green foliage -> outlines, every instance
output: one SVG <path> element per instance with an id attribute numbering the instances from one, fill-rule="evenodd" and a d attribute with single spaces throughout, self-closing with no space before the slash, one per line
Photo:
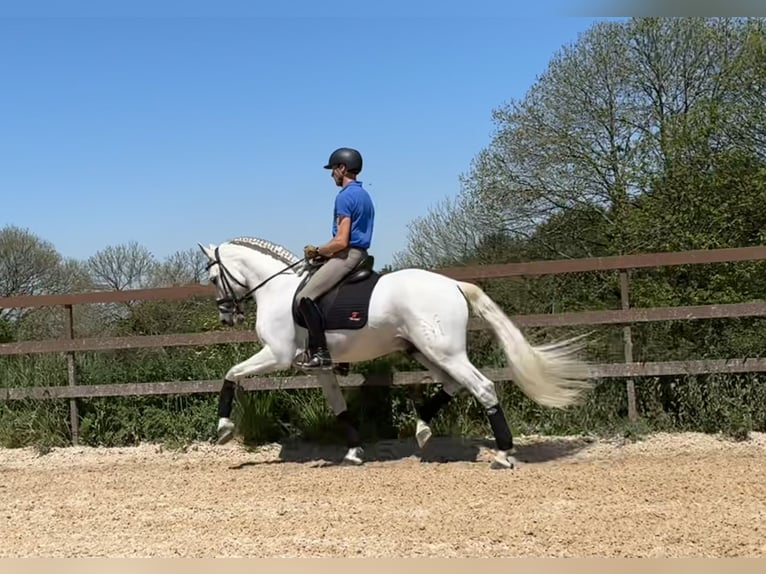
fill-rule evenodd
<path id="1" fill-rule="evenodd" d="M 13 342 L 15 338 L 15 330 L 13 325 L 10 321 L 0 315 L 0 344 L 6 343 Z"/>
<path id="2" fill-rule="evenodd" d="M 31 446 L 40 454 L 44 454 L 54 447 L 65 446 L 70 443 L 70 433 L 67 427 L 68 416 L 68 404 L 61 402 L 39 401 L 28 400 L 18 403 L 0 403 L 0 446 L 7 448 L 15 448 Z"/>
<path id="3" fill-rule="evenodd" d="M 179 396 L 168 395 L 159 397 L 132 397 L 96 398 L 79 401 L 80 423 L 80 435 L 82 443 L 92 446 L 115 446 L 136 445 L 146 442 L 164 443 L 171 446 L 187 444 L 193 441 L 209 441 L 215 437 L 215 426 L 209 415 L 215 408 L 215 399 L 211 396 L 179 395 Z"/>
<path id="4" fill-rule="evenodd" d="M 239 391 L 237 395 L 237 399 L 232 416 L 242 437 L 244 444 L 253 446 L 276 441 L 284 437 L 284 430 L 280 423 L 279 416 L 282 412 L 284 402 L 287 397 L 280 391 L 245 392 Z"/>
<path id="5" fill-rule="evenodd" d="M 290 409 L 289 418 L 296 430 L 295 434 L 304 440 L 312 442 L 332 442 L 337 440 L 337 430 L 333 414 L 322 394 L 321 390 L 315 389 L 308 389 L 294 391 L 288 394 L 288 402 Z"/>

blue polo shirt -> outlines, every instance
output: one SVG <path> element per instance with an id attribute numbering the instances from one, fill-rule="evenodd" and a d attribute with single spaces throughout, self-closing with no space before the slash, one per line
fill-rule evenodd
<path id="1" fill-rule="evenodd" d="M 349 246 L 367 250 L 371 243 L 373 231 L 375 210 L 371 197 L 363 187 L 361 181 L 352 181 L 339 191 L 335 199 L 332 235 L 336 235 L 338 227 L 337 222 L 339 216 L 348 216 L 351 220 L 351 224 Z"/>

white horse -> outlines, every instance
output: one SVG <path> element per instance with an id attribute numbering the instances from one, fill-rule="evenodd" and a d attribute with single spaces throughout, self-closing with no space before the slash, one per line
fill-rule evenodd
<path id="1" fill-rule="evenodd" d="M 515 382 L 528 397 L 546 407 L 563 408 L 577 403 L 591 386 L 587 364 L 575 357 L 582 344 L 582 336 L 543 346 L 532 346 L 498 306 L 477 285 L 452 279 L 434 272 L 412 268 L 379 275 L 369 267 L 348 280 L 342 290 L 333 294 L 333 301 L 346 316 L 336 315 L 327 327 L 328 348 L 336 365 L 366 361 L 398 351 L 407 351 L 431 373 L 433 380 L 442 383 L 441 390 L 417 408 L 416 440 L 422 449 L 431 436 L 430 421 L 461 387 L 467 389 L 486 410 L 497 448 L 491 468 L 511 468 L 515 466 L 513 438 L 496 394 L 495 384 L 469 361 L 466 348 L 466 336 L 470 307 L 491 326 L 504 351 Z M 209 260 L 209 280 L 215 287 L 220 320 L 229 326 L 244 320 L 242 301 L 252 296 L 257 306 L 256 332 L 264 347 L 256 354 L 234 366 L 226 373 L 219 398 L 218 443 L 232 439 L 235 427 L 230 418 L 235 386 L 241 379 L 291 367 L 306 352 L 307 332 L 294 316 L 294 294 L 312 266 L 282 247 L 258 238 L 237 238 L 216 246 L 198 244 Z M 357 430 L 347 411 L 345 400 L 333 369 L 316 373 L 325 397 L 346 432 L 348 451 L 343 460 L 348 463 L 361 464 L 363 453 Z M 350 315 L 347 305 L 356 305 Z"/>

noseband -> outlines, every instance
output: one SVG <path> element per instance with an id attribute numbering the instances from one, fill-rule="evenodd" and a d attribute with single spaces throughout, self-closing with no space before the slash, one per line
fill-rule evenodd
<path id="1" fill-rule="evenodd" d="M 213 265 L 219 265 L 222 272 L 219 276 L 225 296 L 215 299 L 219 312 L 230 314 L 236 312 L 243 314 L 242 303 L 256 291 L 273 278 L 291 269 L 304 261 L 301 259 L 291 264 L 280 271 L 272 275 L 248 291 L 240 297 L 237 297 L 233 289 L 229 280 L 230 279 L 247 290 L 247 285 L 241 282 L 228 270 L 220 259 L 219 248 L 215 247 L 215 260 L 208 263 L 205 270 L 209 271 Z"/>

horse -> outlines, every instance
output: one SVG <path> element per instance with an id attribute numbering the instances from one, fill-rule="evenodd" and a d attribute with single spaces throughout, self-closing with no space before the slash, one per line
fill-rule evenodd
<path id="1" fill-rule="evenodd" d="M 324 312 L 328 348 L 333 359 L 333 368 L 316 372 L 323 394 L 345 434 L 347 450 L 343 464 L 363 464 L 363 451 L 356 424 L 350 415 L 336 375 L 353 363 L 367 361 L 396 352 L 406 352 L 422 365 L 441 386 L 438 392 L 415 407 L 417 415 L 415 437 L 421 450 L 433 435 L 429 423 L 461 389 L 467 389 L 484 408 L 497 446 L 489 467 L 496 469 L 517 468 L 513 437 L 496 393 L 495 384 L 470 362 L 467 353 L 467 326 L 471 310 L 489 324 L 501 346 L 515 382 L 525 395 L 540 405 L 561 409 L 579 403 L 590 388 L 589 365 L 578 357 L 585 335 L 533 347 L 498 305 L 479 286 L 422 268 L 406 268 L 384 273 L 374 270 L 374 256 L 369 255 L 317 302 Z M 208 281 L 214 286 L 219 320 L 228 327 L 245 321 L 243 302 L 252 297 L 257 307 L 255 330 L 263 348 L 227 371 L 219 394 L 217 444 L 224 444 L 234 436 L 235 426 L 230 417 L 235 390 L 241 379 L 298 366 L 295 362 L 307 352 L 307 331 L 296 309 L 295 294 L 321 262 L 300 258 L 282 246 L 257 237 L 237 237 L 217 245 L 197 243 L 207 258 Z"/>

